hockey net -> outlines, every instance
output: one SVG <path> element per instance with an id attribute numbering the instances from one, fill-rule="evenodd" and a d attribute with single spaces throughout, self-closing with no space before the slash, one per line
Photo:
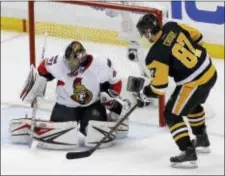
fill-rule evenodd
<path id="1" fill-rule="evenodd" d="M 83 42 L 89 52 L 99 54 L 105 54 L 117 63 L 117 65 L 123 65 L 129 62 L 126 56 L 126 48 L 131 35 L 136 39 L 138 34 L 134 27 L 137 21 L 143 14 L 151 12 L 155 14 L 162 24 L 163 16 L 163 11 L 140 2 L 138 5 L 118 2 L 114 3 L 110 2 L 76 1 L 71 2 L 67 1 L 47 2 L 38 2 L 28 1 L 29 17 L 28 19 L 29 23 L 29 34 L 30 56 L 30 64 L 38 65 L 42 58 L 44 41 L 47 43 L 44 48 L 44 57 L 52 56 L 64 51 L 66 46 L 73 40 L 78 40 Z M 55 99 L 55 82 L 48 84 L 46 92 L 45 100 L 39 104 L 49 110 L 53 107 Z M 158 122 L 160 126 L 165 126 L 163 114 L 165 102 L 165 97 L 161 96 L 159 99 L 159 103 L 157 115 L 158 117 Z M 127 70 L 129 71 L 130 75 L 139 76 L 137 71 L 133 71 L 138 69 L 136 63 L 129 63 Z M 121 25 L 125 25 L 126 21 L 123 21 L 123 15 L 127 16 L 133 20 L 128 33 Z M 140 41 L 143 47 L 143 52 L 146 52 L 149 48 L 145 41 Z M 123 68 L 118 72 L 124 77 L 125 81 L 129 75 L 123 73 Z M 116 53 L 121 47 L 123 51 Z M 111 48 L 111 50 L 107 50 L 106 47 Z M 113 45 L 116 49 L 112 49 Z"/>

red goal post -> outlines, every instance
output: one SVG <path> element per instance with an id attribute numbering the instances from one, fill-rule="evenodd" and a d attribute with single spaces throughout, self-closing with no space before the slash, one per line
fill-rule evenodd
<path id="1" fill-rule="evenodd" d="M 125 11 L 134 12 L 142 14 L 146 13 L 150 13 L 150 12 L 155 14 L 161 23 L 162 23 L 163 17 L 162 11 L 156 8 L 145 7 L 139 6 L 128 5 L 116 3 L 109 2 L 89 1 L 48 1 L 48 3 L 56 3 L 67 4 L 72 6 L 74 5 L 94 7 L 108 9 L 112 9 Z M 36 65 L 36 49 L 35 44 L 36 26 L 35 3 L 38 3 L 34 1 L 29 1 L 28 4 L 28 18 L 29 24 L 28 22 L 29 28 L 29 43 L 30 49 L 29 47 L 30 53 L 30 64 Z M 165 126 L 165 120 L 163 115 L 165 103 L 165 96 L 160 96 L 159 101 L 159 125 L 161 126 Z M 76 36 L 71 36 L 69 37 L 76 39 Z M 37 2 L 40 3 L 42 2 Z"/>

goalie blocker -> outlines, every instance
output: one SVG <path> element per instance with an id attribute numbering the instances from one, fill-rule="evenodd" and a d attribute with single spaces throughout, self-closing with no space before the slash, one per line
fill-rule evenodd
<path id="1" fill-rule="evenodd" d="M 20 98 L 26 103 L 33 103 L 36 97 L 44 97 L 44 95 L 47 83 L 47 79 L 46 78 L 39 75 L 37 71 L 34 67 L 35 66 L 31 65 L 30 71 L 28 76 L 25 82 L 25 84 L 20 95 Z"/>

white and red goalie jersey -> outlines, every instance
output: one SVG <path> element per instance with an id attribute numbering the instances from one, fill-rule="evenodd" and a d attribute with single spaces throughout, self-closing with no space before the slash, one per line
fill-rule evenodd
<path id="1" fill-rule="evenodd" d="M 58 55 L 51 58 L 46 58 L 42 61 L 38 67 L 38 71 L 40 75 L 45 77 L 49 81 L 53 79 L 57 79 L 56 98 L 57 96 L 56 102 L 59 104 L 64 105 L 68 107 L 83 107 L 88 106 L 92 104 L 100 99 L 101 85 L 105 84 L 110 86 L 109 88 L 115 91 L 120 94 L 122 86 L 122 81 L 118 76 L 116 71 L 113 67 L 111 61 L 105 57 L 98 56 L 94 58 L 92 55 L 88 55 L 88 58 L 86 64 L 82 66 L 75 72 L 71 72 L 68 68 L 64 62 L 64 55 Z"/>

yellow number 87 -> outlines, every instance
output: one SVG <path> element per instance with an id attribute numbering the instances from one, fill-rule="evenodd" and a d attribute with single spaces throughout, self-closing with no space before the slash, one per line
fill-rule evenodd
<path id="1" fill-rule="evenodd" d="M 182 33 L 180 33 L 177 39 L 177 43 L 173 46 L 172 51 L 173 55 L 185 65 L 186 67 L 191 69 L 192 68 L 196 65 L 198 61 L 198 57 L 202 56 L 200 51 L 195 49 L 190 42 L 186 36 Z M 185 44 L 187 47 L 186 49 L 184 46 Z"/>

